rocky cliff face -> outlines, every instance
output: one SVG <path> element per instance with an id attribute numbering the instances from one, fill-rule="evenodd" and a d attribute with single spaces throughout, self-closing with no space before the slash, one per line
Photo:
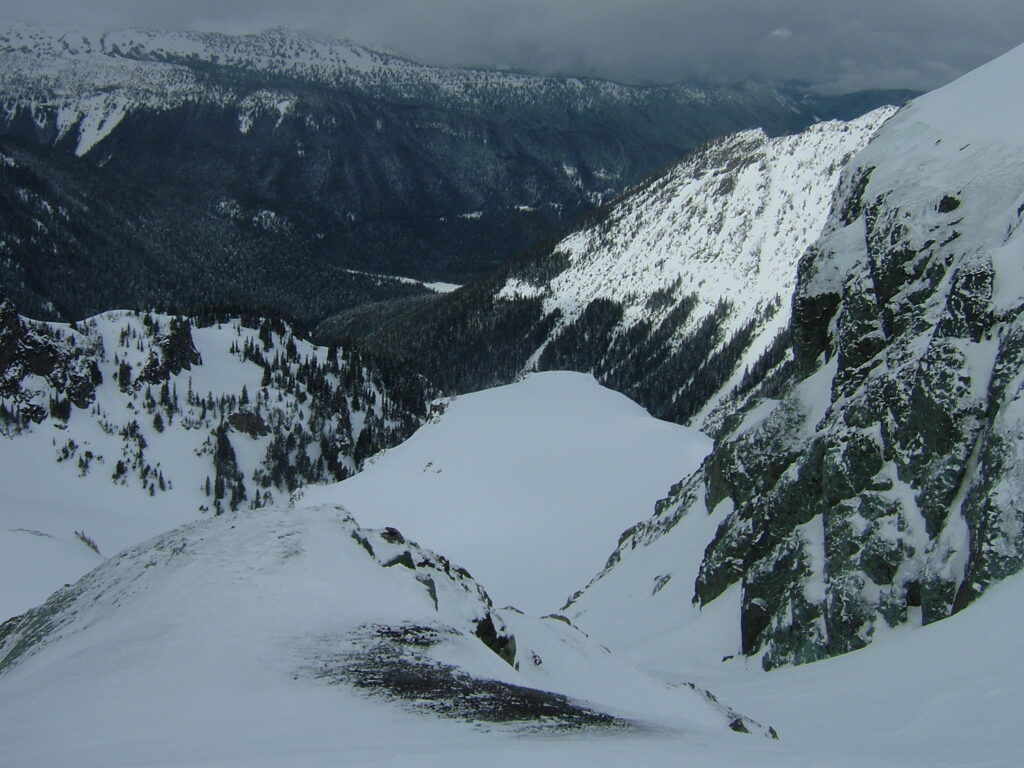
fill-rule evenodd
<path id="1" fill-rule="evenodd" d="M 160 201 L 144 241 L 164 270 L 218 284 L 216 294 L 247 306 L 269 306 L 292 315 L 308 315 L 308 305 L 324 301 L 316 285 L 297 287 L 298 296 L 266 295 L 274 268 L 250 277 L 231 262 L 273 263 L 294 282 L 291 272 L 329 274 L 344 268 L 460 283 L 486 272 L 517 251 L 712 137 L 761 124 L 771 134 L 799 130 L 836 107 L 766 86 L 708 89 L 673 86 L 642 88 L 603 82 L 424 66 L 368 48 L 281 31 L 240 37 L 131 30 L 98 34 L 10 27 L 0 30 L 0 133 L 75 154 L 105 172 L 99 176 L 112 198 L 121 187 L 142 188 Z M 41 244 L 8 242 L 2 251 L 4 270 L 31 283 L 41 253 L 53 254 L 45 237 Z M 97 243 L 70 241 L 59 244 L 76 256 L 76 273 L 104 274 L 108 266 Z M 134 205 L 114 206 L 112 242 L 134 237 Z M 137 286 L 131 301 L 90 307 L 90 311 L 167 301 Z M 317 309 L 318 319 L 359 302 L 354 295 Z M 218 254 L 208 267 L 188 263 L 196 249 Z M 59 200 L 72 219 L 82 211 Z M 32 217 L 52 228 L 46 216 L 32 211 Z M 64 319 L 82 318 L 58 305 Z"/>
<path id="2" fill-rule="evenodd" d="M 669 535 L 689 516 L 709 514 L 720 522 L 704 553 L 693 589 L 693 601 L 704 609 L 738 584 L 742 652 L 760 657 L 765 667 L 810 661 L 865 646 L 881 627 L 937 620 L 967 606 L 990 585 L 1024 566 L 1024 388 L 1024 241 L 1019 234 L 1024 208 L 1024 143 L 1014 128 L 1024 119 L 1024 104 L 1003 88 L 1024 61 L 1024 47 L 1019 49 L 902 109 L 846 170 L 825 233 L 800 262 L 792 325 L 795 378 L 780 401 L 763 401 L 733 415 L 700 473 L 680 484 L 652 518 L 625 538 L 603 578 L 616 580 L 617 560 L 640 557 L 645 547 Z"/>

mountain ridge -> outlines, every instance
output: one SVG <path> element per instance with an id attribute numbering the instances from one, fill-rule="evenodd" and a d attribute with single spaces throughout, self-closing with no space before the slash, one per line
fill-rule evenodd
<path id="1" fill-rule="evenodd" d="M 433 301 L 395 306 L 404 316 L 357 328 L 361 345 L 419 369 L 446 390 L 459 392 L 505 383 L 530 370 L 568 369 L 594 373 L 601 382 L 634 398 L 660 418 L 717 429 L 730 399 L 746 397 L 768 378 L 782 378 L 787 361 L 788 298 L 795 284 L 797 260 L 825 225 L 827 206 L 845 163 L 895 110 L 883 108 L 850 122 L 820 123 L 796 135 L 773 138 L 756 129 L 717 139 L 607 204 L 561 235 L 539 244 L 484 280 Z M 322 323 L 317 334 L 324 339 L 345 338 L 347 317 Z"/>

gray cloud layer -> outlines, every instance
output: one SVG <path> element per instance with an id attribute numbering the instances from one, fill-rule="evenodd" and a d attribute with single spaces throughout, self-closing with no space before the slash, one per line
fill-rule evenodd
<path id="1" fill-rule="evenodd" d="M 289 0 L 0 0 L 0 17 L 109 26 L 133 25 L 247 33 L 276 25 L 308 29 L 394 49 L 416 59 L 441 64 L 503 66 L 554 73 L 600 76 L 634 82 L 663 82 L 696 79 L 727 83 L 749 78 L 807 80 L 835 92 L 870 87 L 934 88 L 1024 41 L 1024 1 L 1007 0 Z"/>

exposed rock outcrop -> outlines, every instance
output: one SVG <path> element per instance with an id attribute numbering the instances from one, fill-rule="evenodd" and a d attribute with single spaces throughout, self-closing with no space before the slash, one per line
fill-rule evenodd
<path id="1" fill-rule="evenodd" d="M 701 472 L 679 485 L 651 519 L 625 538 L 601 578 L 615 578 L 616 562 L 669 533 L 689 515 L 716 514 L 722 521 L 705 551 L 695 583 L 693 602 L 706 607 L 738 584 L 742 652 L 760 657 L 765 667 L 806 662 L 857 649 L 869 643 L 880 626 L 935 621 L 965 607 L 992 584 L 1024 568 L 1024 242 L 1020 226 L 1024 209 L 1024 143 L 1013 128 L 1024 120 L 1024 102 L 1007 97 L 1003 85 L 1024 62 L 1024 47 L 903 108 L 846 170 L 824 235 L 801 261 L 793 306 L 794 376 L 780 401 L 759 401 L 732 415 Z"/>

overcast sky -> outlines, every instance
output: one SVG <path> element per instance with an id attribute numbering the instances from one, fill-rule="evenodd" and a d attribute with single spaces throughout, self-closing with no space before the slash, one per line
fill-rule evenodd
<path id="1" fill-rule="evenodd" d="M 1024 41 L 1024 0 L 0 0 L 0 18 L 111 26 L 151 26 L 245 33 L 282 25 L 384 46 L 416 59 L 439 64 L 505 66 L 550 73 L 600 76 L 631 82 L 707 81 L 732 82 L 748 78 L 773 80 L 796 79 L 817 83 L 830 92 L 872 87 L 934 88 Z"/>

